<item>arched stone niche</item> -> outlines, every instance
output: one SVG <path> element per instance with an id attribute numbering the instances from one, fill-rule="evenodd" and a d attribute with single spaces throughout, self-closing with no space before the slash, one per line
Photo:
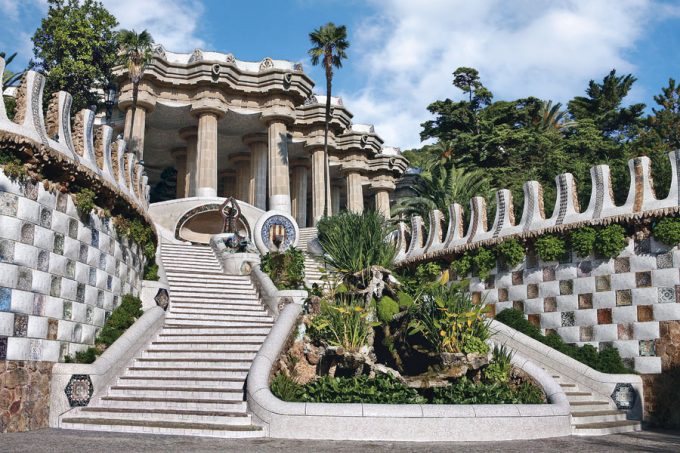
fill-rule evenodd
<path id="1" fill-rule="evenodd" d="M 214 203 L 199 206 L 188 211 L 181 217 L 177 223 L 175 230 L 175 238 L 179 240 L 187 241 L 200 244 L 209 244 L 212 236 L 223 232 L 224 220 L 220 212 L 220 204 Z M 239 234 L 250 239 L 250 228 L 246 219 L 242 217 L 239 220 Z"/>

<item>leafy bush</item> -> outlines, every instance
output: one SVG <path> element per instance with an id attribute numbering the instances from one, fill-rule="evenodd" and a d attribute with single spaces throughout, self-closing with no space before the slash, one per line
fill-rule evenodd
<path id="1" fill-rule="evenodd" d="M 292 379 L 282 373 L 277 373 L 272 380 L 270 387 L 271 387 L 271 392 L 278 398 L 284 401 L 300 401 L 302 394 L 302 387 Z"/>
<path id="2" fill-rule="evenodd" d="M 16 112 L 16 98 L 12 96 L 5 96 L 4 99 L 8 119 L 13 120 Z"/>
<path id="3" fill-rule="evenodd" d="M 523 383 L 515 389 L 508 382 L 490 383 L 480 382 L 476 383 L 464 377 L 454 384 L 444 387 L 440 387 L 432 389 L 432 403 L 437 404 L 540 404 L 544 402 L 543 393 L 539 388 L 527 382 Z"/>
<path id="4" fill-rule="evenodd" d="M 362 214 L 344 212 L 334 216 L 322 218 L 317 225 L 318 231 L 318 238 L 325 252 L 325 260 L 332 267 L 345 274 L 354 274 L 364 270 L 374 265 L 390 268 L 396 252 L 394 244 L 387 240 L 391 228 L 382 215 L 374 211 L 366 211 Z"/>
<path id="5" fill-rule="evenodd" d="M 408 309 L 409 307 L 413 306 L 414 302 L 413 298 L 407 293 L 403 291 L 401 291 L 397 293 L 399 308 L 402 310 Z"/>
<path id="6" fill-rule="evenodd" d="M 144 280 L 155 281 L 159 281 L 160 277 L 158 273 L 159 268 L 157 263 L 153 260 L 148 263 L 145 268 L 144 275 Z"/>
<path id="7" fill-rule="evenodd" d="M 285 401 L 312 402 L 339 403 L 399 404 L 415 404 L 427 402 L 419 395 L 417 391 L 407 386 L 392 376 L 385 374 L 377 374 L 374 379 L 367 376 L 349 377 L 333 377 L 327 376 L 321 377 L 304 385 L 297 385 L 297 389 L 290 389 L 290 382 L 283 386 L 280 377 L 276 385 L 278 394 L 274 392 L 274 382 L 272 382 L 272 392 L 279 397 L 285 396 L 293 399 L 289 399 Z"/>
<path id="8" fill-rule="evenodd" d="M 536 252 L 542 261 L 557 261 L 565 255 L 567 250 L 565 242 L 562 238 L 552 235 L 546 235 L 537 239 L 534 244 Z"/>
<path id="9" fill-rule="evenodd" d="M 591 227 L 583 227 L 571 232 L 570 235 L 571 249 L 580 257 L 588 257 L 593 251 L 597 236 L 597 231 Z"/>
<path id="10" fill-rule="evenodd" d="M 514 309 L 506 309 L 496 315 L 496 320 L 505 324 L 520 332 L 589 366 L 603 373 L 620 374 L 625 374 L 631 372 L 623 363 L 617 349 L 608 346 L 599 352 L 592 345 L 585 345 L 582 347 L 566 344 L 557 334 L 551 334 L 547 336 L 543 335 L 538 328 L 525 319 L 521 311 Z"/>
<path id="11" fill-rule="evenodd" d="M 304 255 L 302 251 L 294 247 L 290 247 L 284 253 L 276 252 L 270 252 L 262 256 L 260 265 L 263 272 L 267 273 L 275 285 L 280 289 L 300 289 L 304 287 Z"/>
<path id="12" fill-rule="evenodd" d="M 121 303 L 118 307 L 114 309 L 102 328 L 99 334 L 95 340 L 95 346 L 76 353 L 75 357 L 65 356 L 65 363 L 93 363 L 100 354 L 120 337 L 143 313 L 141 300 L 133 295 L 123 295 Z"/>
<path id="13" fill-rule="evenodd" d="M 507 349 L 505 345 L 500 345 L 502 346 L 495 345 L 493 351 L 493 357 L 491 362 L 483 371 L 485 379 L 492 383 L 500 383 L 509 381 L 510 373 L 512 368 L 511 361 L 513 353 Z"/>
<path id="14" fill-rule="evenodd" d="M 388 296 L 383 296 L 377 303 L 377 312 L 378 318 L 383 324 L 387 324 L 392 321 L 393 318 L 400 310 L 399 304 L 393 299 Z"/>
<path id="15" fill-rule="evenodd" d="M 515 267 L 522 262 L 525 256 L 525 250 L 522 244 L 516 238 L 510 238 L 505 240 L 496 246 L 495 249 L 496 254 L 499 260 L 511 268 Z"/>
<path id="16" fill-rule="evenodd" d="M 95 192 L 90 189 L 86 188 L 81 188 L 75 195 L 75 200 L 74 198 L 75 205 L 79 213 L 84 216 L 89 214 L 93 210 L 95 206 L 95 200 L 96 196 Z"/>
<path id="17" fill-rule="evenodd" d="M 418 283 L 422 284 L 428 282 L 430 283 L 436 281 L 439 277 L 442 271 L 441 267 L 435 262 L 431 262 L 418 265 L 416 269 L 415 276 Z"/>
<path id="18" fill-rule="evenodd" d="M 594 247 L 595 252 L 604 257 L 611 258 L 618 256 L 622 250 L 626 247 L 627 242 L 624 228 L 621 225 L 613 224 L 599 230 Z"/>
<path id="19" fill-rule="evenodd" d="M 457 257 L 451 264 L 451 268 L 459 278 L 464 278 L 471 272 L 473 265 L 473 255 L 469 252 L 465 252 L 464 254 Z"/>
<path id="20" fill-rule="evenodd" d="M 665 218 L 654 224 L 652 231 L 653 236 L 659 241 L 670 246 L 675 246 L 680 244 L 680 218 Z"/>
<path id="21" fill-rule="evenodd" d="M 19 158 L 12 154 L 6 151 L 0 151 L 0 166 L 7 177 L 11 179 L 22 179 L 29 175 L 26 168 Z"/>
<path id="22" fill-rule="evenodd" d="M 491 271 L 496 265 L 496 258 L 493 253 L 488 249 L 484 247 L 479 247 L 476 251 L 473 260 L 475 269 L 480 279 L 485 279 L 489 276 Z"/>
<path id="23" fill-rule="evenodd" d="M 363 308 L 359 302 L 348 298 L 335 305 L 323 300 L 321 304 L 321 313 L 313 318 L 307 331 L 310 338 L 313 342 L 344 348 L 350 351 L 356 351 L 366 344 L 372 326 L 368 321 L 369 312 Z"/>
<path id="24" fill-rule="evenodd" d="M 148 260 L 155 259 L 156 249 L 156 236 L 153 228 L 141 220 L 137 218 L 131 220 L 118 215 L 113 220 L 115 230 L 120 237 L 126 237 L 137 243 Z"/>

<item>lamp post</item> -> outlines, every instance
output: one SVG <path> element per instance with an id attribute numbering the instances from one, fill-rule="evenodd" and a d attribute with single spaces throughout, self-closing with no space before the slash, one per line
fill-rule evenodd
<path id="1" fill-rule="evenodd" d="M 111 123 L 113 106 L 115 102 L 116 92 L 116 87 L 111 81 L 106 88 L 105 95 L 106 117 L 106 123 L 109 124 Z"/>

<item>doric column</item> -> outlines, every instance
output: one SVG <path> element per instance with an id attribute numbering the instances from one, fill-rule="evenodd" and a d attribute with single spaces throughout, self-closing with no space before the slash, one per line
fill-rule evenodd
<path id="1" fill-rule="evenodd" d="M 138 105 L 135 110 L 135 115 L 134 126 L 132 126 L 132 108 L 128 108 L 126 112 L 124 136 L 123 138 L 129 141 L 127 147 L 127 151 L 135 153 L 141 161 L 143 157 L 146 117 L 147 111 L 145 107 Z M 130 135 L 130 127 L 133 127 L 132 135 Z"/>
<path id="2" fill-rule="evenodd" d="M 293 164 L 291 183 L 291 208 L 292 214 L 298 224 L 299 227 L 304 228 L 307 224 L 307 203 L 308 169 L 305 162 L 297 162 Z"/>
<path id="3" fill-rule="evenodd" d="M 356 213 L 361 214 L 364 208 L 362 182 L 362 175 L 357 171 L 351 170 L 346 173 L 347 183 L 347 210 Z"/>
<path id="4" fill-rule="evenodd" d="M 390 193 L 395 190 L 396 186 L 392 177 L 385 175 L 378 175 L 371 183 L 371 189 L 374 194 L 375 207 L 376 211 L 382 214 L 386 219 L 390 219 Z"/>
<path id="5" fill-rule="evenodd" d="M 249 189 L 247 201 L 254 206 L 266 211 L 267 191 L 267 160 L 268 138 L 266 134 L 251 134 L 243 138 L 243 142 L 250 148 L 250 174 Z"/>
<path id="6" fill-rule="evenodd" d="M 288 150 L 287 145 L 288 141 L 286 124 L 283 120 L 275 118 L 270 121 L 268 125 L 268 189 L 269 193 L 268 200 L 268 208 L 271 210 L 277 210 L 289 214 L 291 213 L 288 159 Z"/>
<path id="7" fill-rule="evenodd" d="M 196 197 L 197 177 L 197 135 L 198 131 L 195 126 L 191 126 L 182 129 L 178 132 L 181 138 L 186 141 L 186 166 L 184 187 L 185 191 L 183 197 Z"/>
<path id="8" fill-rule="evenodd" d="M 235 197 L 239 200 L 249 202 L 250 180 L 250 155 L 247 153 L 238 153 L 236 154 L 232 154 L 229 159 L 230 165 L 235 171 Z"/>
<path id="9" fill-rule="evenodd" d="M 335 215 L 340 212 L 341 192 L 341 187 L 337 185 L 331 185 L 331 212 Z"/>
<path id="10" fill-rule="evenodd" d="M 312 214 L 315 226 L 319 219 L 324 216 L 326 197 L 326 190 L 324 153 L 323 148 L 316 148 L 311 153 L 311 166 L 312 188 Z M 327 215 L 332 215 L 332 213 L 328 211 Z"/>
<path id="11" fill-rule="evenodd" d="M 218 113 L 212 110 L 206 110 L 198 113 L 199 122 L 198 127 L 197 158 L 197 173 L 196 196 L 201 197 L 217 197 L 217 129 Z"/>
<path id="12" fill-rule="evenodd" d="M 218 175 L 219 179 L 219 195 L 222 197 L 236 196 L 236 174 L 235 170 L 231 169 L 224 170 L 220 170 Z"/>
<path id="13" fill-rule="evenodd" d="M 180 148 L 177 148 L 172 151 L 172 155 L 175 160 L 175 167 L 177 171 L 176 197 L 178 199 L 186 197 L 187 181 L 187 149 L 184 147 Z"/>

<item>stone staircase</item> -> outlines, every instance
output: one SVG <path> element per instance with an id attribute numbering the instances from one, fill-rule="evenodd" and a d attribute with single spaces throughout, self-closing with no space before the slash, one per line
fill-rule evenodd
<path id="1" fill-rule="evenodd" d="M 319 286 L 324 286 L 324 282 L 321 280 L 322 274 L 319 268 L 324 268 L 325 264 L 322 261 L 308 253 L 308 249 L 307 247 L 308 243 L 317 237 L 317 230 L 314 226 L 307 228 L 300 228 L 300 236 L 298 246 L 305 254 L 305 282 L 310 287 L 316 282 Z"/>
<path id="2" fill-rule="evenodd" d="M 253 424 L 244 400 L 245 381 L 252 361 L 272 326 L 273 320 L 264 310 L 248 276 L 225 276 L 211 249 L 207 247 L 162 244 L 161 255 L 170 286 L 171 302 L 164 324 L 157 335 L 128 366 L 104 395 L 93 399 L 89 406 L 70 411 L 59 421 L 62 428 L 109 431 L 220 437 L 260 437 L 266 434 L 261 427 Z"/>
<path id="3" fill-rule="evenodd" d="M 544 368 L 558 383 L 563 388 L 571 407 L 572 434 L 576 435 L 585 436 L 603 435 L 638 431 L 642 429 L 639 421 L 627 420 L 625 411 L 618 410 L 611 399 L 601 397 L 587 390 L 581 389 L 576 382 L 557 373 L 553 369 Z"/>

